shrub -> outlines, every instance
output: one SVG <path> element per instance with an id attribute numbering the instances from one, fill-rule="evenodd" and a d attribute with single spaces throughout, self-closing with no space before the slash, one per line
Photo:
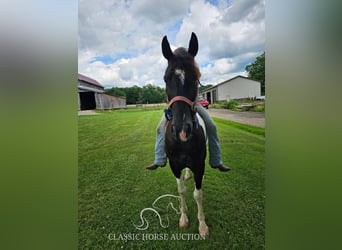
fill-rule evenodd
<path id="1" fill-rule="evenodd" d="M 219 109 L 223 108 L 222 103 L 213 103 L 215 104 L 210 104 L 210 108 Z"/>
<path id="2" fill-rule="evenodd" d="M 224 105 L 224 108 L 228 109 L 233 110 L 239 105 L 239 102 L 235 101 L 236 100 L 232 100 L 230 101 L 226 101 Z"/>

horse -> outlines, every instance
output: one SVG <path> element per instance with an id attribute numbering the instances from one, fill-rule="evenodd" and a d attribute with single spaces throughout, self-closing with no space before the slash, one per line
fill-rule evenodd
<path id="1" fill-rule="evenodd" d="M 180 47 L 172 51 L 166 35 L 162 40 L 162 53 L 168 63 L 165 73 L 164 78 L 166 85 L 166 94 L 168 101 L 168 108 L 165 113 L 167 120 L 165 131 L 165 151 L 168 158 L 171 169 L 176 179 L 178 187 L 178 192 L 180 196 L 180 204 L 181 216 L 179 220 L 179 227 L 184 228 L 188 227 L 189 223 L 185 198 L 186 190 L 182 176 L 182 169 L 189 168 L 194 173 L 195 187 L 193 195 L 198 207 L 199 234 L 204 238 L 209 236 L 209 229 L 205 221 L 202 202 L 202 182 L 205 168 L 206 148 L 206 141 L 203 128 L 199 124 L 196 115 L 195 103 L 197 98 L 199 78 L 201 74 L 194 58 L 198 51 L 198 40 L 196 34 L 192 32 L 188 49 Z"/>

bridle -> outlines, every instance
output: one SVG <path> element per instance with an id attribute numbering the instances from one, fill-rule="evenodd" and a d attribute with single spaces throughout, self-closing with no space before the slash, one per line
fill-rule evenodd
<path id="1" fill-rule="evenodd" d="M 170 109 L 171 105 L 176 102 L 178 101 L 182 101 L 188 104 L 193 112 L 196 112 L 195 104 L 196 104 L 197 95 L 196 93 L 195 101 L 191 101 L 191 100 L 184 96 L 176 96 L 174 97 L 170 100 L 168 100 L 167 105 L 168 105 L 168 109 Z M 198 84 L 201 84 L 199 80 L 196 80 L 197 85 Z"/>
<path id="2" fill-rule="evenodd" d="M 193 113 L 193 121 L 195 126 L 193 127 L 198 128 L 198 121 L 196 115 L 197 110 L 195 106 L 196 106 L 197 95 L 196 93 L 195 101 L 191 101 L 191 100 L 184 96 L 176 96 L 172 98 L 173 99 L 167 101 L 167 106 L 168 108 L 164 110 L 165 116 L 168 122 L 169 121 L 172 119 L 172 115 L 171 106 L 172 104 L 178 101 L 180 101 L 184 102 L 190 106 L 191 110 Z M 200 84 L 200 81 L 198 80 L 195 81 L 197 82 L 195 83 Z"/>
<path id="3" fill-rule="evenodd" d="M 169 109 L 170 109 L 171 105 L 176 102 L 178 101 L 182 101 L 188 104 L 193 112 L 194 110 L 195 112 L 195 102 L 191 100 L 184 96 L 176 96 L 172 98 L 167 104 Z M 197 98 L 196 96 L 195 100 Z"/>

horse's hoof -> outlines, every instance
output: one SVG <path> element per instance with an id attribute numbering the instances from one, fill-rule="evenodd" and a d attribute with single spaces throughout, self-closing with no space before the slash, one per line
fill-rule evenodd
<path id="1" fill-rule="evenodd" d="M 187 228 L 189 224 L 189 221 L 186 215 L 184 214 L 182 214 L 180 219 L 179 220 L 179 227 L 182 228 Z"/>
<path id="2" fill-rule="evenodd" d="M 209 236 L 209 230 L 208 226 L 204 223 L 200 223 L 199 229 L 199 233 L 202 238 L 208 238 Z"/>

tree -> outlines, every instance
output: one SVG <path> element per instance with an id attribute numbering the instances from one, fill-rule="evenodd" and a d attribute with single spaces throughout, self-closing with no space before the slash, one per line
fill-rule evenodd
<path id="1" fill-rule="evenodd" d="M 136 104 L 137 102 L 142 103 L 160 103 L 165 102 L 165 89 L 158 86 L 150 85 L 152 84 L 148 84 L 143 87 L 142 88 L 136 85 L 129 87 L 122 88 L 118 87 L 113 87 L 109 89 L 105 89 L 105 93 L 111 95 L 118 96 L 122 96 L 126 97 L 126 103 L 129 104 Z"/>
<path id="2" fill-rule="evenodd" d="M 165 89 L 162 89 L 161 87 L 150 85 L 152 84 L 146 84 L 142 89 L 141 94 L 141 98 L 143 103 L 158 103 L 165 102 Z"/>
<path id="3" fill-rule="evenodd" d="M 126 97 L 126 95 L 125 91 L 121 88 L 115 87 L 110 88 L 112 89 L 105 89 L 104 91 L 105 93 L 113 96 L 117 96 Z"/>
<path id="4" fill-rule="evenodd" d="M 214 85 L 211 84 L 206 85 L 204 86 L 205 85 L 199 86 L 199 91 L 200 93 L 206 89 L 211 87 Z"/>
<path id="5" fill-rule="evenodd" d="M 141 102 L 141 88 L 139 86 L 135 85 L 133 87 L 129 87 L 124 89 L 126 93 L 126 103 L 129 104 L 136 104 L 136 102 Z"/>
<path id="6" fill-rule="evenodd" d="M 245 67 L 245 69 L 248 73 L 248 77 L 252 79 L 257 80 L 261 82 L 261 94 L 264 95 L 265 95 L 265 51 L 263 54 L 257 57 L 255 61 Z"/>

